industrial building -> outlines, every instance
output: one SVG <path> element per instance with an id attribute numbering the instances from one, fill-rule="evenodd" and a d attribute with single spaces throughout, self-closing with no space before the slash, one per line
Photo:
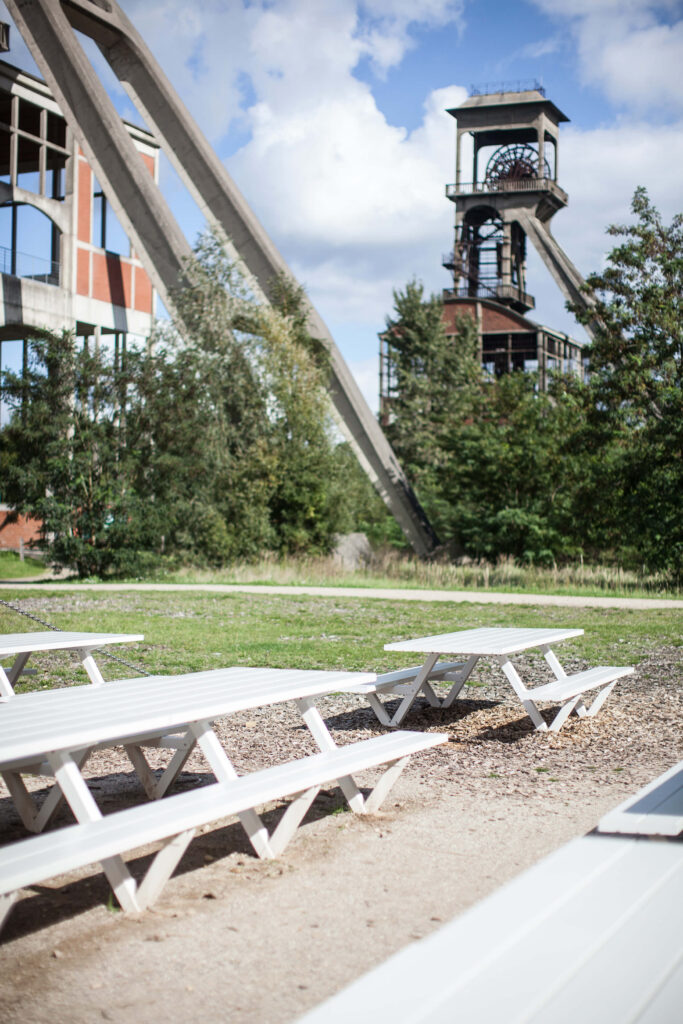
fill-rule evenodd
<path id="1" fill-rule="evenodd" d="M 131 338 L 145 339 L 152 328 L 156 290 L 106 198 L 90 166 L 45 82 L 0 60 L 0 288 L 0 355 L 2 368 L 21 369 L 27 339 L 35 329 L 71 330 L 78 340 L 111 345 L 115 355 L 124 351 Z M 128 124 L 124 125 L 145 168 L 157 179 L 159 149 L 149 132 Z"/>
<path id="2" fill-rule="evenodd" d="M 535 306 L 535 299 L 527 292 L 526 271 L 527 244 L 531 241 L 568 301 L 586 303 L 580 289 L 584 280 L 548 230 L 551 217 L 566 206 L 569 198 L 558 182 L 559 125 L 569 119 L 546 97 L 542 88 L 535 83 L 530 87 L 475 90 L 463 104 L 447 112 L 456 119 L 456 182 L 446 186 L 446 197 L 455 204 L 455 240 L 453 249 L 443 257 L 442 264 L 453 274 L 453 287 L 443 290 L 443 316 L 447 334 L 455 334 L 458 318 L 471 317 L 477 324 L 481 365 L 494 376 L 517 370 L 539 373 L 539 386 L 545 390 L 552 370 L 584 375 L 582 344 L 566 334 L 538 324 L 527 315 Z M 387 418 L 396 386 L 391 338 L 388 332 L 380 336 L 380 407 L 383 418 Z M 472 168 L 469 176 L 463 165 L 463 135 L 472 136 Z"/>

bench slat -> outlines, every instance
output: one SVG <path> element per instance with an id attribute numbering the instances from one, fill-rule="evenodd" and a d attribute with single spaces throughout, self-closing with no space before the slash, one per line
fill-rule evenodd
<path id="1" fill-rule="evenodd" d="M 363 694 L 381 692 L 395 684 L 413 681 L 423 666 L 418 665 L 378 675 L 375 682 L 360 683 L 356 686 L 349 688 L 349 692 L 353 692 Z M 439 681 L 444 674 L 450 672 L 457 672 L 463 668 L 464 664 L 460 662 L 439 662 L 432 668 L 428 678 L 430 682 Z"/>
<path id="2" fill-rule="evenodd" d="M 559 700 L 566 700 L 581 693 L 607 684 L 622 677 L 634 673 L 634 667 L 599 666 L 582 672 L 570 675 L 547 684 L 529 689 L 528 694 L 534 700 L 554 701 Z"/>
<path id="3" fill-rule="evenodd" d="M 36 884 L 54 876 L 240 812 L 268 802 L 290 796 L 314 786 L 328 784 L 342 777 L 398 759 L 447 741 L 448 735 L 413 732 L 394 732 L 249 774 L 227 783 L 216 783 L 154 802 L 115 812 L 99 820 L 70 826 L 0 848 L 0 893 L 7 893 L 27 885 Z"/>

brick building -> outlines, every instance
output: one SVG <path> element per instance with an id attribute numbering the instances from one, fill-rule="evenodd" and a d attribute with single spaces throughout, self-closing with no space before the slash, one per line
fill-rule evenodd
<path id="1" fill-rule="evenodd" d="M 21 369 L 27 339 L 34 328 L 71 329 L 81 345 L 87 338 L 121 352 L 135 338 L 146 338 L 152 326 L 156 297 L 150 280 L 101 189 L 83 152 L 79 148 L 45 82 L 0 60 L 0 358 L 3 368 Z M 127 130 L 145 166 L 156 180 L 158 173 L 158 147 L 150 133 L 126 123 Z"/>

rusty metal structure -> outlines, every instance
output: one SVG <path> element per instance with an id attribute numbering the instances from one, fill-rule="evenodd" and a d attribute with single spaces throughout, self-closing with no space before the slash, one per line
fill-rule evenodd
<path id="1" fill-rule="evenodd" d="M 456 183 L 446 186 L 446 195 L 456 206 L 454 249 L 442 261 L 453 274 L 453 296 L 489 299 L 524 314 L 536 305 L 526 288 L 526 247 L 530 240 L 567 300 L 584 306 L 583 278 L 550 232 L 551 217 L 566 206 L 569 198 L 558 182 L 559 125 L 569 120 L 545 95 L 543 88 L 537 84 L 512 91 L 503 85 L 499 92 L 474 92 L 463 104 L 447 112 L 456 119 Z M 473 139 L 472 173 L 468 181 L 463 168 L 462 139 L 468 133 Z"/>

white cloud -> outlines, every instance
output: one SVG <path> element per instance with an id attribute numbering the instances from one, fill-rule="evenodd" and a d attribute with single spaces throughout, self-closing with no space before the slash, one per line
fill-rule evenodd
<path id="1" fill-rule="evenodd" d="M 627 223 L 632 220 L 630 205 L 636 187 L 643 185 L 666 222 L 683 209 L 680 182 L 680 168 L 683 164 L 683 121 L 663 127 L 644 122 L 616 124 L 607 128 L 584 130 L 571 126 L 564 129 L 560 139 L 560 182 L 570 195 L 567 209 L 557 214 L 551 225 L 552 232 L 583 276 L 601 268 L 605 255 L 617 242 L 606 234 L 607 225 Z M 572 318 L 563 308 L 564 300 L 535 254 L 531 252 L 528 267 L 528 290 L 536 296 L 538 321 L 581 335 Z"/>
<path id="2" fill-rule="evenodd" d="M 660 107 L 659 113 L 683 110 L 683 92 L 680 87 L 681 68 L 683 64 L 683 20 L 680 0 L 533 0 L 538 8 L 564 22 L 569 21 L 576 38 L 580 72 L 584 82 L 601 86 L 614 105 L 628 107 L 643 111 Z"/>

